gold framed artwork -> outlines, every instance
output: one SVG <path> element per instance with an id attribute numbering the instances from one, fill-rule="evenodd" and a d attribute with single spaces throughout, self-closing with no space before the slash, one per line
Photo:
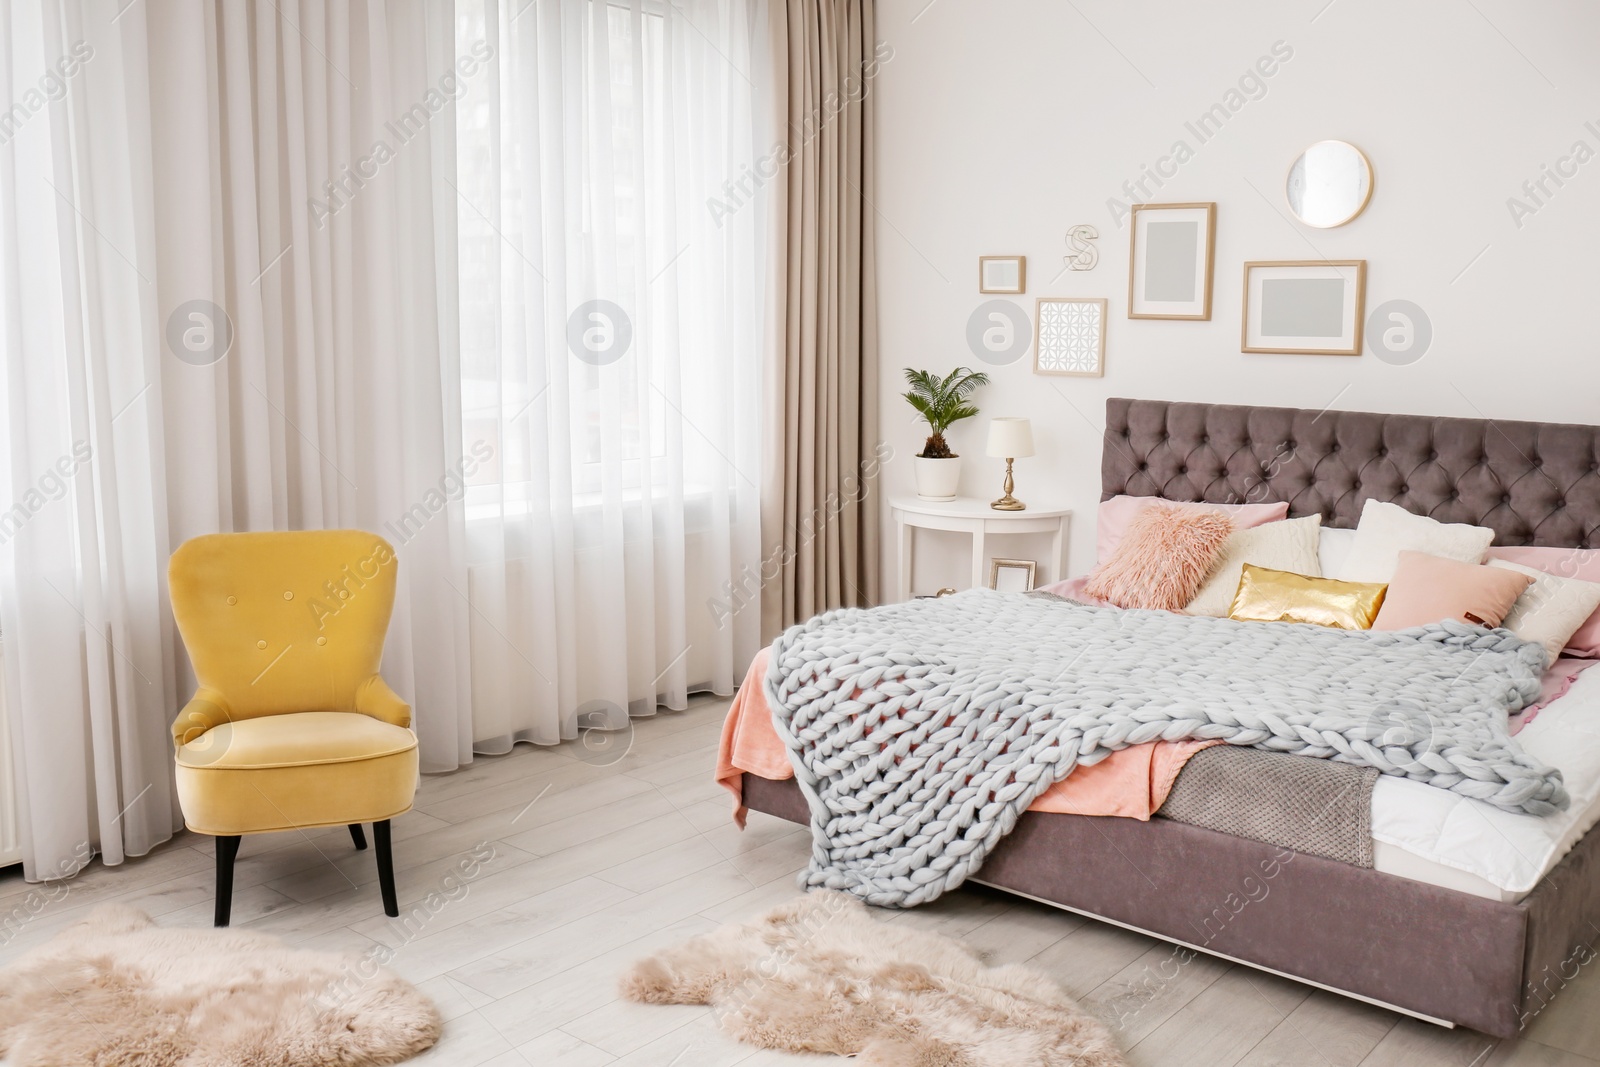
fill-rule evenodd
<path id="1" fill-rule="evenodd" d="M 994 558 L 991 562 L 989 587 L 997 591 L 1006 592 L 1030 592 L 1034 587 L 1037 563 L 1030 560 L 1015 560 Z"/>
<path id="2" fill-rule="evenodd" d="M 1259 261 L 1245 263 L 1241 351 L 1247 353 L 1276 353 L 1360 356 L 1363 346 L 1366 260 Z"/>
<path id="3" fill-rule="evenodd" d="M 1022 294 L 1026 288 L 1026 256 L 980 256 L 979 261 L 979 293 Z"/>
<path id="4" fill-rule="evenodd" d="M 1216 211 L 1216 203 L 1179 203 L 1175 204 L 1135 204 L 1132 209 L 1128 317 L 1136 319 L 1210 320 L 1212 299 Z"/>
<path id="5" fill-rule="evenodd" d="M 1104 375 L 1105 337 L 1108 302 L 1105 298 L 1064 298 L 1042 297 L 1036 301 L 1035 350 L 1035 373 L 1045 375 L 1100 377 Z"/>

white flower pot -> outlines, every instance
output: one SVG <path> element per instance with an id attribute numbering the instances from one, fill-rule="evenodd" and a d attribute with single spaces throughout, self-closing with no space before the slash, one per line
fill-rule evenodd
<path id="1" fill-rule="evenodd" d="M 960 457 L 942 458 L 928 458 L 918 456 L 913 459 L 918 497 L 928 500 L 945 501 L 956 499 L 961 466 Z"/>

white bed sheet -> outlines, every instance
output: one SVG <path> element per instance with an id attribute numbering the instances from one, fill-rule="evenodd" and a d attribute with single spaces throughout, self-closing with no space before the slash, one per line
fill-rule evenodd
<path id="1" fill-rule="evenodd" d="M 1522 899 L 1600 819 L 1600 666 L 1581 673 L 1567 694 L 1547 706 L 1515 739 L 1533 757 L 1560 769 L 1572 799 L 1570 808 L 1550 816 L 1536 817 L 1509 812 L 1454 793 L 1397 777 L 1381 776 L 1374 790 L 1372 806 L 1377 871 L 1512 902 Z"/>

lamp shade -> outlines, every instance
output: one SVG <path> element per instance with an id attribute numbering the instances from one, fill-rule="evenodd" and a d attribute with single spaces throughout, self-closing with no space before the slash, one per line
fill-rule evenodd
<path id="1" fill-rule="evenodd" d="M 987 448 L 987 456 L 999 458 L 1016 458 L 1029 457 L 1035 454 L 1030 420 L 1022 417 L 998 417 L 991 420 Z"/>

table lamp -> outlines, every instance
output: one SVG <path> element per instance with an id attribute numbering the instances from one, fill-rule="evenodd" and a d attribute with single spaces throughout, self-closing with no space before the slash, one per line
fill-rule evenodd
<path id="1" fill-rule="evenodd" d="M 1030 420 L 1022 417 L 999 417 L 991 420 L 987 448 L 987 456 L 1006 459 L 1006 471 L 1003 488 L 1004 495 L 990 505 L 995 510 L 1016 511 L 1025 510 L 1025 504 L 1013 496 L 1014 483 L 1012 467 L 1013 459 L 1034 456 L 1034 449 Z"/>

